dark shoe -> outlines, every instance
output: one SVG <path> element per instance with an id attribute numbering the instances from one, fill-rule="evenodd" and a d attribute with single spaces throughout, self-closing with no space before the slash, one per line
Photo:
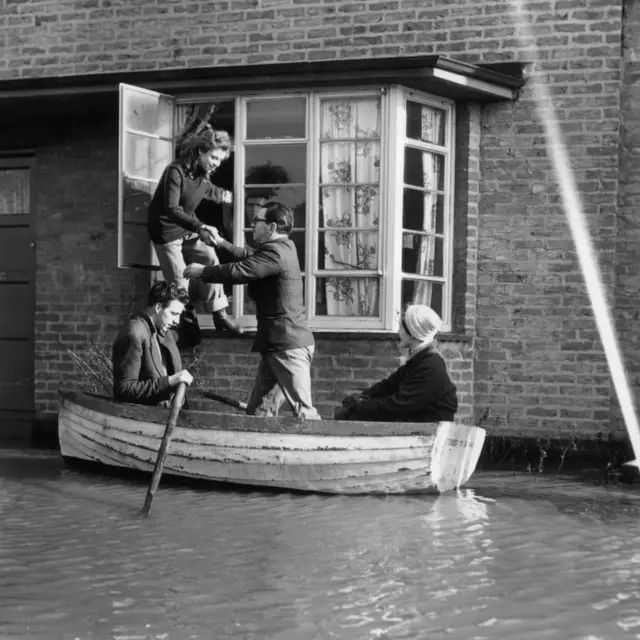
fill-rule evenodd
<path id="1" fill-rule="evenodd" d="M 221 309 L 213 312 L 213 318 L 215 329 L 218 331 L 228 331 L 232 333 L 242 333 L 241 329 L 237 327 L 233 320 L 228 316 L 225 309 Z"/>

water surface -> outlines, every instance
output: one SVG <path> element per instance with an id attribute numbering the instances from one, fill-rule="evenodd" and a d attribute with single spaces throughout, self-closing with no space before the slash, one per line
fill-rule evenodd
<path id="1" fill-rule="evenodd" d="M 144 478 L 116 477 L 65 468 L 55 451 L 0 449 L 0 639 L 17 639 L 145 639 L 358 639 L 572 639 L 587 640 L 640 638 L 640 488 L 596 486 L 554 475 L 478 473 L 465 489 L 453 494 L 382 497 L 328 496 L 161 485 L 148 520 L 137 515 L 147 491 Z"/>

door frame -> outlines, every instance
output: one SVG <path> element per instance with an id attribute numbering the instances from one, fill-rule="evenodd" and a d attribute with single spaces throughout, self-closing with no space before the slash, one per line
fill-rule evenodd
<path id="1" fill-rule="evenodd" d="M 30 320 L 26 333 L 26 340 L 31 343 L 31 362 L 30 367 L 31 381 L 31 407 L 25 410 L 0 410 L 0 437 L 4 439 L 28 440 L 32 438 L 34 425 L 37 413 L 35 393 L 36 387 L 35 370 L 36 340 L 35 321 L 36 299 L 36 256 L 35 233 L 36 208 L 35 194 L 36 157 L 33 150 L 0 150 L 0 170 L 16 168 L 29 168 L 29 211 L 25 214 L 4 216 L 0 214 L 0 235 L 4 228 L 19 227 L 27 227 L 27 241 L 31 250 L 31 258 L 29 262 L 30 275 L 29 288 L 29 303 L 28 316 Z M 7 221 L 6 217 L 13 219 Z"/>

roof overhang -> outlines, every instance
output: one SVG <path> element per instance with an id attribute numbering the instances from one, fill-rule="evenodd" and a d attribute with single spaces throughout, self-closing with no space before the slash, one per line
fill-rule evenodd
<path id="1" fill-rule="evenodd" d="M 218 67 L 178 68 L 161 70 L 62 76 L 21 77 L 0 81 L 0 104 L 11 98 L 29 99 L 34 98 L 115 94 L 122 82 L 176 95 L 204 91 L 217 91 L 224 92 L 322 87 L 362 86 L 380 84 L 401 84 L 411 88 L 462 101 L 484 101 L 513 100 L 524 83 L 523 65 L 516 63 L 477 65 L 455 61 L 441 56 L 412 56 L 408 57 L 353 59 L 309 62 Z"/>

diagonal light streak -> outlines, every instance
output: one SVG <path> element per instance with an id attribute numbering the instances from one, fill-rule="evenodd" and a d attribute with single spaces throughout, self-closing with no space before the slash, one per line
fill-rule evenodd
<path id="1" fill-rule="evenodd" d="M 640 429 L 616 336 L 611 311 L 607 300 L 594 249 L 581 203 L 575 177 L 570 164 L 568 152 L 558 121 L 557 114 L 546 84 L 539 72 L 531 75 L 531 81 L 537 113 L 543 126 L 547 152 L 551 161 L 561 193 L 562 202 L 573 239 L 594 316 L 624 421 L 632 446 L 635 460 L 627 463 L 640 468 Z M 540 58 L 522 0 L 513 0 L 515 22 L 519 31 L 518 37 L 525 50 L 537 65 Z"/>

